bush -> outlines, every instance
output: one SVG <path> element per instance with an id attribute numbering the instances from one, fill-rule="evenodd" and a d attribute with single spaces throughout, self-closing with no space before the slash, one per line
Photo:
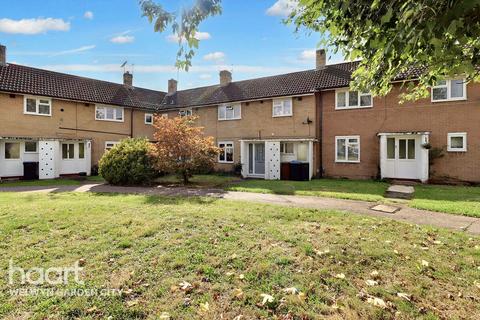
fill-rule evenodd
<path id="1" fill-rule="evenodd" d="M 153 160 L 150 154 L 150 144 L 147 138 L 129 138 L 123 140 L 109 151 L 105 153 L 99 162 L 99 174 L 109 183 L 115 185 L 129 185 L 148 184 L 152 182 L 156 175 L 156 171 L 153 167 Z"/>

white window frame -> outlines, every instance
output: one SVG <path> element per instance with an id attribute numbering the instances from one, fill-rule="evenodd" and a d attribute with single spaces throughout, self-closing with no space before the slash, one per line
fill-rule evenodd
<path id="1" fill-rule="evenodd" d="M 44 116 L 51 117 L 52 115 L 52 100 L 51 98 L 36 96 L 24 96 L 24 114 L 31 115 Z M 50 113 L 46 114 L 39 113 L 39 110 L 40 100 L 43 100 L 48 101 L 49 107 L 49 112 Z M 31 99 L 36 101 L 36 111 L 34 112 L 27 111 L 27 99 Z"/>
<path id="2" fill-rule="evenodd" d="M 290 96 L 289 98 L 285 98 L 275 99 L 272 100 L 272 117 L 289 117 L 293 116 L 293 100 Z M 276 116 L 274 111 L 276 106 L 281 106 L 282 108 L 282 114 L 277 115 Z M 288 101 L 290 102 L 290 113 L 285 113 L 285 102 Z"/>
<path id="3" fill-rule="evenodd" d="M 218 141 L 217 147 L 218 146 L 220 149 L 220 144 L 224 144 L 225 145 L 224 150 L 225 160 L 220 160 L 220 154 L 219 152 L 218 158 L 218 162 L 221 163 L 234 163 L 235 155 L 235 146 L 233 141 Z M 227 151 L 226 153 L 227 148 L 230 148 L 232 149 L 232 161 L 227 161 L 226 158 Z M 227 147 L 227 144 L 231 144 L 231 148 L 230 146 Z"/>
<path id="4" fill-rule="evenodd" d="M 124 122 L 125 118 L 125 114 L 124 109 L 123 107 L 112 106 L 104 105 L 96 105 L 95 110 L 95 120 L 100 121 L 119 122 Z M 122 118 L 121 120 L 113 119 L 107 119 L 106 116 L 107 112 L 105 111 L 109 108 L 116 110 L 120 110 L 121 110 Z M 104 113 L 105 117 L 104 119 L 100 118 L 98 118 L 98 112 L 97 114 L 98 109 L 104 109 Z M 115 110 L 115 113 L 116 115 L 116 111 Z"/>
<path id="5" fill-rule="evenodd" d="M 459 132 L 455 133 L 448 133 L 447 136 L 447 151 L 450 152 L 467 152 L 467 133 L 465 132 Z M 463 148 L 452 148 L 451 143 L 451 138 L 454 138 L 459 137 L 463 138 Z"/>
<path id="6" fill-rule="evenodd" d="M 61 151 L 61 157 L 62 161 L 71 161 L 77 159 L 76 144 L 77 143 L 69 142 L 62 142 L 61 144 L 61 148 L 60 153 Z M 63 145 L 67 145 L 67 158 L 64 158 L 63 155 Z M 73 157 L 71 158 L 69 157 L 70 145 L 73 147 Z"/>
<path id="7" fill-rule="evenodd" d="M 8 161 L 18 161 L 22 159 L 21 144 L 19 141 L 5 141 L 3 147 L 3 154 L 2 156 L 3 160 Z M 7 147 L 6 149 L 6 144 L 18 144 L 19 146 L 19 157 L 17 158 L 8 158 L 6 157 L 6 153 Z"/>
<path id="8" fill-rule="evenodd" d="M 38 153 L 38 142 L 36 141 L 25 141 L 24 144 L 24 153 L 27 154 L 34 154 Z M 26 148 L 26 144 L 28 143 L 34 143 L 36 147 L 36 150 L 34 151 L 27 151 Z"/>
<path id="9" fill-rule="evenodd" d="M 237 103 L 235 104 L 223 104 L 218 106 L 218 119 L 219 121 L 223 121 L 240 120 L 241 118 L 242 111 L 241 104 L 242 103 Z M 226 113 L 228 107 L 234 108 L 237 107 L 239 108 L 239 113 L 238 117 L 231 118 L 227 118 L 226 116 L 227 112 Z M 225 117 L 223 118 L 220 117 L 220 110 L 223 108 L 225 108 L 224 115 L 225 113 Z"/>
<path id="10" fill-rule="evenodd" d="M 187 108 L 185 109 L 179 110 L 179 116 L 183 117 L 188 116 L 192 116 L 193 114 L 193 109 L 191 108 Z"/>
<path id="11" fill-rule="evenodd" d="M 161 117 L 167 119 L 168 119 L 168 113 L 162 113 Z"/>
<path id="12" fill-rule="evenodd" d="M 358 135 L 354 136 L 336 136 L 335 139 L 335 162 L 338 163 L 360 163 L 361 155 L 361 148 L 360 137 L 361 136 Z M 358 143 L 358 160 L 349 160 L 348 153 L 348 147 L 349 145 L 348 140 L 351 139 L 357 139 Z M 338 159 L 338 140 L 346 140 L 345 145 L 345 160 Z"/>
<path id="13" fill-rule="evenodd" d="M 359 91 L 357 91 L 358 99 L 358 104 L 355 106 L 350 106 L 349 103 L 349 93 L 352 91 L 348 89 L 350 88 L 346 88 L 342 89 L 339 89 L 335 90 L 335 110 L 359 109 L 368 108 L 372 108 L 373 106 L 373 97 L 371 93 L 367 92 L 363 93 Z M 345 93 L 345 107 L 339 107 L 338 104 L 338 94 L 340 93 Z M 371 104 L 368 106 L 361 106 L 361 97 L 364 96 L 369 96 L 371 97 L 370 102 L 371 100 Z"/>
<path id="14" fill-rule="evenodd" d="M 295 144 L 292 142 L 281 142 L 280 145 L 280 153 L 284 155 L 294 155 L 295 153 Z M 291 153 L 285 152 L 285 145 L 287 144 L 291 144 L 292 146 L 292 151 Z"/>
<path id="15" fill-rule="evenodd" d="M 117 141 L 105 141 L 105 152 L 108 151 L 115 146 L 121 142 Z M 107 145 L 112 145 L 109 149 L 107 146 Z"/>
<path id="16" fill-rule="evenodd" d="M 451 79 L 445 79 L 446 83 L 445 85 L 439 85 L 431 87 L 430 94 L 432 103 L 436 102 L 457 101 L 467 100 L 467 86 L 466 79 L 464 78 L 455 78 Z M 452 98 L 451 95 L 451 82 L 454 80 L 462 80 L 463 82 L 463 96 L 461 97 L 456 97 Z M 447 90 L 447 98 L 445 99 L 439 99 L 435 100 L 433 96 L 433 89 L 435 89 L 436 88 L 446 88 Z"/>
<path id="17" fill-rule="evenodd" d="M 151 113 L 145 113 L 144 118 L 144 123 L 147 125 L 153 125 L 153 114 Z M 147 121 L 147 117 L 151 117 L 151 122 L 149 122 Z"/>

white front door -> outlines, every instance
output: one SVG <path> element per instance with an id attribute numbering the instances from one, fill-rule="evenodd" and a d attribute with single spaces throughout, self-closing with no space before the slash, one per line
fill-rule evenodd
<path id="1" fill-rule="evenodd" d="M 382 172 L 382 177 L 387 178 L 410 179 L 421 179 L 420 173 L 421 159 L 420 155 L 421 149 L 421 137 L 418 135 L 402 135 L 400 136 L 387 136 L 386 139 L 385 151 L 382 156 L 387 158 L 385 160 L 385 165 Z"/>
<path id="2" fill-rule="evenodd" d="M 248 175 L 253 176 L 265 176 L 265 142 L 260 143 L 248 143 Z"/>

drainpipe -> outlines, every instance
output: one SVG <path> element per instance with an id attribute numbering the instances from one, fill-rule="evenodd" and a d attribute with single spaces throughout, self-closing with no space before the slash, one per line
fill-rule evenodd
<path id="1" fill-rule="evenodd" d="M 316 175 L 319 179 L 323 177 L 323 106 L 321 90 L 320 92 L 319 90 L 315 92 L 316 112 L 316 138 L 318 142 L 318 149 L 319 151 L 317 155 L 317 167 L 318 173 L 317 171 Z"/>
<path id="2" fill-rule="evenodd" d="M 131 115 L 130 119 L 131 117 L 130 122 L 131 120 L 130 127 L 130 137 L 133 138 L 133 122 L 134 116 L 133 118 L 134 110 L 135 109 L 131 108 Z"/>

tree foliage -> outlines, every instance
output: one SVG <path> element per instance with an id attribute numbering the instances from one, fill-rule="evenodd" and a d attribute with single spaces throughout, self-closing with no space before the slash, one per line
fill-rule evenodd
<path id="1" fill-rule="evenodd" d="M 391 90 L 391 79 L 413 67 L 420 67 L 425 71 L 417 83 L 409 82 L 409 93 L 405 98 L 414 99 L 427 95 L 429 86 L 434 85 L 439 78 L 460 75 L 465 76 L 467 81 L 480 80 L 480 0 L 342 0 L 299 0 L 296 9 L 285 22 L 295 24 L 297 31 L 305 29 L 311 32 L 318 32 L 322 37 L 321 45 L 326 46 L 336 52 L 340 52 L 349 60 L 361 59 L 360 65 L 353 75 L 352 88 L 360 90 L 369 90 L 375 95 L 385 95 Z M 221 0 L 197 0 L 193 6 L 182 10 L 180 15 L 164 10 L 162 6 L 151 0 L 141 0 L 142 10 L 151 21 L 155 21 L 155 31 L 164 31 L 169 25 L 180 40 L 180 47 L 177 57 L 177 66 L 187 71 L 198 44 L 195 34 L 201 22 L 211 16 L 221 14 Z M 183 45 L 186 41 L 188 48 Z"/>
<path id="2" fill-rule="evenodd" d="M 353 75 L 354 79 L 352 86 L 356 89 L 372 91 L 376 95 L 385 95 L 390 91 L 392 78 L 407 71 L 410 67 L 419 67 L 425 70 L 417 83 L 409 83 L 411 89 L 407 98 L 416 98 L 428 95 L 427 87 L 435 84 L 439 78 L 466 75 L 467 81 L 479 79 L 480 47 L 480 0 L 376 0 L 372 1 L 362 0 L 346 0 L 342 1 L 330 0 L 315 1 L 309 0 L 299 0 L 299 5 L 289 18 L 289 22 L 293 22 L 298 30 L 305 28 L 325 35 L 323 44 L 342 52 L 348 60 L 362 59 L 360 65 Z"/>
<path id="3" fill-rule="evenodd" d="M 99 162 L 99 174 L 109 183 L 115 185 L 131 185 L 148 184 L 155 178 L 156 172 L 153 166 L 153 159 L 150 153 L 151 149 L 150 142 L 145 138 L 129 138 L 123 140 L 103 155 Z"/>
<path id="4" fill-rule="evenodd" d="M 178 39 L 179 47 L 176 64 L 177 68 L 188 70 L 191 65 L 191 61 L 195 53 L 195 49 L 198 49 L 199 41 L 195 36 L 198 31 L 198 27 L 201 22 L 211 16 L 217 15 L 221 13 L 221 0 L 196 0 L 193 6 L 182 8 L 181 12 L 171 11 L 166 10 L 162 5 L 152 0 L 140 0 L 140 4 L 142 9 L 143 15 L 149 19 L 150 23 L 154 23 L 154 32 L 163 32 L 170 26 L 172 32 Z"/>
<path id="5" fill-rule="evenodd" d="M 156 142 L 153 146 L 153 154 L 155 158 L 155 167 L 161 172 L 178 174 L 183 180 L 184 184 L 188 183 L 188 179 L 196 172 L 214 168 L 216 158 L 220 150 L 215 146 L 213 137 L 208 137 L 204 136 L 202 127 L 195 127 L 194 123 L 197 117 L 190 116 L 188 117 L 178 117 L 171 119 L 160 117 L 155 117 L 154 125 L 156 130 L 154 134 Z"/>

